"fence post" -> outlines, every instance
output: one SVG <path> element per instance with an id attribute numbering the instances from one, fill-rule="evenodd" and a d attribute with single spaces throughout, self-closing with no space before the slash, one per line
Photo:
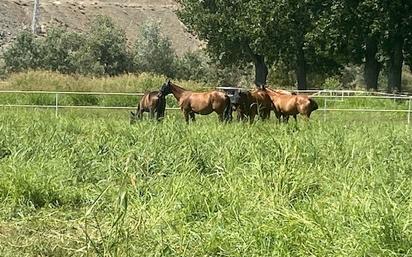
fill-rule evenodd
<path id="1" fill-rule="evenodd" d="M 324 118 L 324 122 L 326 122 L 326 113 L 327 103 L 327 99 L 325 96 L 324 101 L 324 110 L 323 114 Z"/>
<path id="2" fill-rule="evenodd" d="M 409 99 L 408 108 L 408 118 L 407 116 L 408 125 L 410 125 L 411 115 L 411 109 L 412 95 Z"/>
<path id="3" fill-rule="evenodd" d="M 56 92 L 55 99 L 55 114 L 56 118 L 58 115 L 58 98 L 59 94 L 57 93 Z"/>

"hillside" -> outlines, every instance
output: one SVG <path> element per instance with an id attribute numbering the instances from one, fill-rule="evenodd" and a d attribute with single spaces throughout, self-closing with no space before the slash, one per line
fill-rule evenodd
<path id="1" fill-rule="evenodd" d="M 112 17 L 117 24 L 125 31 L 129 40 L 134 42 L 138 33 L 138 27 L 147 20 L 159 21 L 161 26 L 162 32 L 170 38 L 178 54 L 199 48 L 200 42 L 191 35 L 185 31 L 184 26 L 178 19 L 174 12 L 176 5 L 173 0 L 119 0 L 115 1 L 103 0 L 85 0 L 81 1 L 69 0 L 41 0 L 41 6 L 40 10 L 41 14 L 40 24 L 42 28 L 42 32 L 46 32 L 49 27 L 56 26 L 61 26 L 66 27 L 71 30 L 80 31 L 84 30 L 91 19 L 97 15 L 106 15 Z M 31 27 L 31 19 L 33 8 L 33 0 L 0 0 L 0 51 L 5 48 L 22 29 Z"/>

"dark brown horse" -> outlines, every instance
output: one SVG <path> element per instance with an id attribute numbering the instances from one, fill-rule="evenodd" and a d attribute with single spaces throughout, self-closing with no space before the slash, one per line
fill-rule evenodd
<path id="1" fill-rule="evenodd" d="M 277 92 L 274 90 L 266 89 L 269 95 L 273 102 L 274 110 L 277 118 L 280 122 L 282 117 L 285 122 L 288 122 L 289 116 L 293 116 L 296 122 L 297 120 L 297 115 L 300 114 L 304 116 L 309 119 L 312 112 L 318 109 L 318 105 L 314 100 L 309 97 L 305 95 L 300 95 L 284 94 L 284 92 Z"/>
<path id="2" fill-rule="evenodd" d="M 130 122 L 131 124 L 136 122 L 138 119 L 142 119 L 143 115 L 144 112 L 148 112 L 150 118 L 154 119 L 156 114 L 156 120 L 161 120 L 164 116 L 165 112 L 166 102 L 165 97 L 163 97 L 159 96 L 159 92 L 157 91 L 154 91 L 150 92 L 146 92 L 140 101 L 137 107 L 136 113 L 132 112 L 131 111 Z"/>
<path id="3" fill-rule="evenodd" d="M 179 106 L 183 113 L 185 118 L 186 122 L 189 122 L 189 118 L 193 121 L 195 121 L 195 114 L 207 115 L 213 112 L 217 113 L 220 121 L 224 121 L 229 122 L 232 118 L 232 109 L 230 99 L 228 95 L 224 93 L 219 91 L 203 92 L 193 92 L 185 89 L 175 84 L 169 80 L 165 83 L 164 83 L 159 92 L 159 96 L 164 97 L 169 94 L 173 94 L 179 104 Z"/>
<path id="4" fill-rule="evenodd" d="M 271 99 L 265 89 L 257 89 L 252 91 L 237 91 L 234 96 L 234 105 L 238 115 L 237 118 L 243 121 L 249 118 L 250 123 L 253 123 L 256 115 L 258 115 L 264 120 L 270 117 L 270 112 L 273 108 L 273 105 Z"/>

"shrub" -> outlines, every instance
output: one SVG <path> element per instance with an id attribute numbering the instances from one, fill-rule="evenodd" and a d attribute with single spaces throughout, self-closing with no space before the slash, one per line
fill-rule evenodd
<path id="1" fill-rule="evenodd" d="M 17 38 L 11 46 L 5 51 L 4 55 L 4 59 L 7 71 L 19 71 L 38 68 L 40 61 L 40 56 L 39 45 L 34 35 L 27 31 L 23 31 L 22 33 L 17 36 Z"/>
<path id="2" fill-rule="evenodd" d="M 325 80 L 322 86 L 323 89 L 340 89 L 342 88 L 342 84 L 337 77 L 330 77 Z"/>
<path id="3" fill-rule="evenodd" d="M 72 73 L 76 72 L 77 67 L 76 54 L 84 43 L 85 40 L 82 34 L 77 33 L 69 32 L 59 28 L 53 28 L 48 31 L 47 35 L 44 39 L 40 41 L 41 62 L 40 64 L 41 68 L 48 70 L 61 72 L 62 73 Z"/>
<path id="4" fill-rule="evenodd" d="M 206 54 L 202 51 L 197 51 L 193 52 L 188 52 L 184 54 L 181 58 L 177 59 L 176 64 L 176 76 L 178 79 L 189 80 L 202 81 L 206 82 L 212 78 L 213 74 L 212 70 L 210 66 L 210 60 Z"/>
<path id="5" fill-rule="evenodd" d="M 130 70 L 132 63 L 128 52 L 127 51 L 127 42 L 125 32 L 117 27 L 114 23 L 111 18 L 104 16 L 98 16 L 92 21 L 90 29 L 87 33 L 87 37 L 84 46 L 77 52 L 76 57 L 79 67 L 78 71 L 83 74 L 111 75 L 117 75 Z"/>
<path id="6" fill-rule="evenodd" d="M 164 75 L 171 77 L 175 77 L 175 70 L 174 66 L 176 55 L 172 47 L 170 39 L 162 35 L 160 31 L 160 27 L 158 23 L 148 22 L 141 27 L 140 36 L 135 43 L 134 50 L 134 63 L 138 71 L 143 72 L 151 72 Z"/>

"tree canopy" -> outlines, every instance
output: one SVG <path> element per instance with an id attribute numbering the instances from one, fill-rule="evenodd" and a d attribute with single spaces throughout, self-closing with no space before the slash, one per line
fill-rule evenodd
<path id="1" fill-rule="evenodd" d="M 347 63 L 365 64 L 365 80 L 368 88 L 376 90 L 379 73 L 384 64 L 388 74 L 389 88 L 401 90 L 400 83 L 400 71 L 404 58 L 410 58 L 411 17 L 411 2 L 402 0 L 391 1 L 383 0 L 301 0 L 232 0 L 228 1 L 212 0 L 177 0 L 181 7 L 177 14 L 190 31 L 206 42 L 208 51 L 218 60 L 228 64 L 252 62 L 256 65 L 256 85 L 265 84 L 269 65 L 280 63 L 295 71 L 298 88 L 304 90 L 307 86 L 306 79 L 308 72 L 328 73 L 337 71 Z"/>

